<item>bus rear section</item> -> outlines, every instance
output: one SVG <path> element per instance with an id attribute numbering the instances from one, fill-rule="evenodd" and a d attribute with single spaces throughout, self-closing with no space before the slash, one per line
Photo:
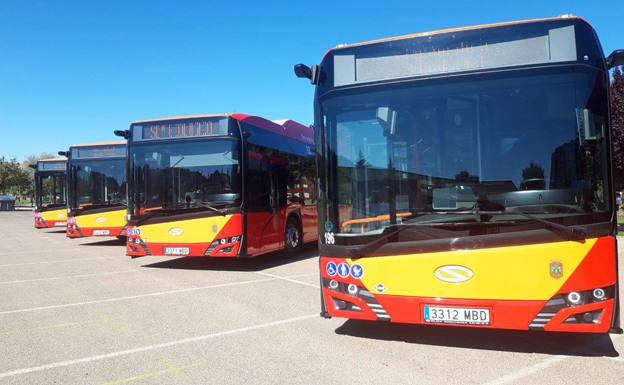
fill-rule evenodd
<path id="1" fill-rule="evenodd" d="M 96 237 L 120 237 L 125 236 L 126 216 L 127 211 L 126 200 L 126 142 L 112 142 L 106 143 L 79 145 L 72 146 L 67 153 L 69 165 L 69 209 L 66 232 L 67 238 Z"/>
<path id="2" fill-rule="evenodd" d="M 591 333 L 621 332 L 620 326 L 615 215 L 608 103 L 608 68 L 623 61 L 614 54 L 605 59 L 593 29 L 582 18 L 564 17 L 439 31 L 340 47 L 330 50 L 318 67 L 297 66 L 297 76 L 310 78 L 317 87 L 315 101 L 320 190 L 324 198 L 319 202 L 321 303 L 323 316 L 412 324 Z"/>
<path id="3" fill-rule="evenodd" d="M 129 130 L 116 133 L 129 139 L 129 194 L 130 198 L 127 247 L 127 255 L 134 257 L 149 255 L 203 257 L 249 257 L 285 249 L 298 250 L 304 242 L 317 241 L 315 177 L 312 129 L 291 121 L 271 121 L 258 117 L 241 114 L 226 115 L 206 115 L 137 122 L 131 125 Z"/>
<path id="4" fill-rule="evenodd" d="M 67 162 L 66 158 L 53 158 L 39 160 L 33 168 L 35 169 L 35 200 L 34 223 L 35 228 L 65 227 L 67 218 L 67 195 L 66 176 Z"/>

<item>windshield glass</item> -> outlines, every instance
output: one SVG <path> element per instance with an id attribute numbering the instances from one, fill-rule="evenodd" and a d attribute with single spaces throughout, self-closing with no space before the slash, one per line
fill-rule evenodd
<path id="1" fill-rule="evenodd" d="M 326 217 L 338 236 L 378 233 L 391 223 L 468 220 L 462 216 L 447 214 L 475 209 L 477 201 L 495 202 L 494 206 L 510 214 L 514 211 L 550 216 L 578 216 L 609 211 L 606 90 L 604 73 L 582 67 L 568 67 L 563 69 L 522 71 L 420 82 L 416 85 L 367 87 L 363 90 L 343 91 L 322 101 L 324 134 L 327 139 L 326 171 L 328 198 Z M 491 220 L 503 220 L 506 215 Z"/>
<path id="2" fill-rule="evenodd" d="M 126 205 L 126 172 L 125 159 L 99 159 L 97 160 L 72 160 L 70 164 L 70 170 L 72 177 L 71 208 L 77 208 L 89 205 Z"/>
<path id="3" fill-rule="evenodd" d="M 132 202 L 132 212 L 137 216 L 145 210 L 158 208 L 169 209 L 181 209 L 206 205 L 240 204 L 240 187 L 239 142 L 227 138 L 196 141 L 160 142 L 137 144 L 131 147 L 130 153 L 135 190 L 131 192 Z"/>
<path id="4" fill-rule="evenodd" d="M 37 176 L 36 186 L 37 190 L 37 201 L 36 203 L 39 208 L 51 207 L 58 206 L 58 207 L 66 205 L 67 192 L 66 189 L 66 175 L 62 173 L 46 174 L 48 173 L 38 173 Z"/>

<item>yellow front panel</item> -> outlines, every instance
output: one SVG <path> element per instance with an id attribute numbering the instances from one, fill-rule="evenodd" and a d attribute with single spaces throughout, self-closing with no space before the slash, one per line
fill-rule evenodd
<path id="1" fill-rule="evenodd" d="M 225 216 L 218 216 L 154 224 L 142 225 L 138 227 L 141 233 L 140 237 L 144 242 L 159 243 L 209 243 L 213 241 L 216 236 L 232 216 L 229 215 Z"/>
<path id="2" fill-rule="evenodd" d="M 62 209 L 46 211 L 40 212 L 42 218 L 46 221 L 59 221 L 61 222 L 66 221 L 67 217 L 67 210 L 66 208 L 62 208 Z"/>
<path id="3" fill-rule="evenodd" d="M 374 289 L 380 282 L 385 288 L 383 295 L 452 298 L 458 299 L 523 300 L 548 300 L 555 294 L 574 271 L 595 243 L 597 239 L 589 239 L 582 243 L 569 241 L 563 242 L 473 250 L 465 250 L 384 257 L 372 257 L 346 261 L 351 265 L 357 263 L 363 267 L 364 273 L 361 279 L 364 284 L 371 292 L 376 293 Z M 438 268 L 448 265 L 466 267 L 472 271 L 473 277 L 464 282 L 456 283 L 445 282 L 437 278 L 435 273 Z M 550 266 L 551 262 L 561 263 L 563 270 L 562 276 L 558 278 L 551 277 Z"/>
<path id="4" fill-rule="evenodd" d="M 105 228 L 124 227 L 126 224 L 126 209 L 124 208 L 118 210 L 106 212 L 82 215 L 76 216 L 76 225 L 80 228 Z"/>

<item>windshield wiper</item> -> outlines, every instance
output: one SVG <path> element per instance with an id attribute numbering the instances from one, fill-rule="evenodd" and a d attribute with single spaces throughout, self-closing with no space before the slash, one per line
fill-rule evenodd
<path id="1" fill-rule="evenodd" d="M 148 211 L 141 214 L 139 219 L 136 221 L 135 226 L 138 226 L 144 223 L 148 219 L 158 215 L 159 216 L 164 216 L 166 213 L 162 211 L 151 210 L 153 211 Z"/>
<path id="2" fill-rule="evenodd" d="M 198 202 L 191 205 L 183 206 L 182 207 L 178 206 L 177 205 L 176 209 L 185 209 L 200 208 L 207 209 L 214 212 L 218 213 L 223 216 L 227 215 L 225 211 L 217 208 L 206 203 L 204 203 Z"/>
<path id="3" fill-rule="evenodd" d="M 190 207 L 195 208 L 205 208 L 218 213 L 223 216 L 225 216 L 227 215 L 225 211 L 217 208 L 213 206 L 203 203 L 197 203 L 193 205 Z"/>
<path id="4" fill-rule="evenodd" d="M 583 230 L 574 228 L 541 218 L 535 216 L 531 214 L 519 211 L 513 211 L 509 212 L 499 212 L 494 215 L 512 215 L 516 214 L 538 223 L 544 224 L 546 228 L 558 231 L 566 235 L 568 240 L 582 241 L 586 239 L 589 235 Z"/>
<path id="5" fill-rule="evenodd" d="M 435 226 L 437 224 L 426 224 L 422 223 L 412 224 L 406 224 L 400 223 L 391 225 L 385 228 L 381 236 L 370 242 L 363 245 L 354 247 L 348 249 L 352 256 L 357 258 L 362 257 L 368 257 L 374 251 L 388 242 L 390 238 L 400 233 L 404 230 L 408 228 L 431 226 Z"/>
<path id="6" fill-rule="evenodd" d="M 481 195 L 473 207 L 473 213 L 477 215 L 481 218 L 487 218 L 488 220 L 494 215 L 510 215 L 517 214 L 535 222 L 543 224 L 546 228 L 558 231 L 564 234 L 570 240 L 582 241 L 587 238 L 587 234 L 585 231 L 560 224 L 552 221 L 537 217 L 528 213 L 520 211 L 507 211 L 505 206 L 495 202 L 489 201 L 486 196 Z"/>

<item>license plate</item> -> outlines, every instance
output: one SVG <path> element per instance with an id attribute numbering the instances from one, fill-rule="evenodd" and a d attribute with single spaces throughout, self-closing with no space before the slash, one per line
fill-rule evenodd
<path id="1" fill-rule="evenodd" d="M 432 323 L 461 324 L 486 325 L 490 325 L 490 310 L 485 308 L 472 308 L 450 307 L 424 306 L 423 313 L 423 318 L 425 322 Z"/>
<path id="2" fill-rule="evenodd" d="M 110 233 L 110 231 L 108 230 L 93 230 L 92 234 L 95 236 L 109 235 Z"/>
<path id="3" fill-rule="evenodd" d="M 167 255 L 188 255 L 190 251 L 188 247 L 165 247 L 164 250 L 164 254 Z"/>
<path id="4" fill-rule="evenodd" d="M 54 226 L 66 226 L 66 222 L 54 222 Z"/>

